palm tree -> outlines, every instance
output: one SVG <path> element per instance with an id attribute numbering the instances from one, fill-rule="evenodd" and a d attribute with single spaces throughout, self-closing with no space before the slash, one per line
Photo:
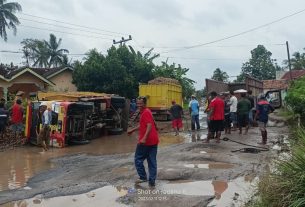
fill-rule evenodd
<path id="1" fill-rule="evenodd" d="M 70 52 L 66 49 L 59 49 L 59 48 L 61 44 L 62 40 L 60 37 L 57 43 L 57 37 L 53 34 L 50 34 L 50 38 L 48 43 L 48 41 L 44 41 L 45 44 L 48 50 L 49 56 L 50 56 L 49 63 L 49 67 L 53 66 L 54 67 L 60 66 L 65 64 L 66 53 L 68 53 Z"/>
<path id="2" fill-rule="evenodd" d="M 6 0 L 0 0 L 0 37 L 4 39 L 4 41 L 7 41 L 7 36 L 6 29 L 13 29 L 14 34 L 16 35 L 17 30 L 16 25 L 20 24 L 19 20 L 18 19 L 14 14 L 16 11 L 21 11 L 22 9 L 21 5 L 19 3 L 15 2 L 6 3 Z"/>
<path id="3" fill-rule="evenodd" d="M 23 50 L 24 56 L 23 56 L 26 60 L 27 65 L 30 65 L 30 61 L 32 63 L 34 67 L 46 67 L 50 68 L 51 67 L 66 66 L 69 62 L 69 60 L 66 54 L 70 52 L 66 49 L 59 49 L 62 40 L 60 38 L 57 43 L 57 39 L 54 34 L 50 34 L 50 38 L 49 41 L 44 40 L 30 39 L 24 39 L 21 43 L 23 46 Z"/>
<path id="4" fill-rule="evenodd" d="M 213 73 L 213 76 L 210 78 L 217 81 L 226 82 L 228 82 L 228 78 L 229 78 L 228 74 L 224 71 L 223 72 L 220 68 L 216 68 Z"/>

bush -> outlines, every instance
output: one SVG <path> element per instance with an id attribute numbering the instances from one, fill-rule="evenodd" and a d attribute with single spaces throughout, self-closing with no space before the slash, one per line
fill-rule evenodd
<path id="1" fill-rule="evenodd" d="M 259 186 L 259 198 L 253 206 L 287 207 L 296 207 L 305 206 L 305 129 L 301 128 L 296 132 L 296 136 L 297 140 L 292 149 L 290 158 L 282 159 L 277 163 L 275 170 L 261 179 Z"/>
<path id="2" fill-rule="evenodd" d="M 305 77 L 299 79 L 294 82 L 293 83 L 289 89 L 286 97 L 285 100 L 287 104 L 296 114 L 300 114 L 301 117 L 305 117 Z"/>

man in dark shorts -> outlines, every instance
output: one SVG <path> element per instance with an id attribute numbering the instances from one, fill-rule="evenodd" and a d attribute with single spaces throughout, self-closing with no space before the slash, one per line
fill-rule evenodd
<path id="1" fill-rule="evenodd" d="M 170 109 L 170 110 L 172 121 L 172 126 L 175 131 L 175 136 L 179 135 L 179 129 L 182 128 L 182 119 L 183 111 L 182 107 L 178 104 L 177 105 L 175 100 L 172 101 L 172 105 Z"/>
<path id="2" fill-rule="evenodd" d="M 242 127 L 246 127 L 245 132 L 244 134 L 246 135 L 248 131 L 249 127 L 249 112 L 251 109 L 251 105 L 250 101 L 246 98 L 246 93 L 241 93 L 241 99 L 238 101 L 237 108 L 238 123 L 239 127 L 239 134 L 242 134 Z"/>
<path id="3" fill-rule="evenodd" d="M 258 125 L 261 132 L 262 140 L 263 141 L 257 144 L 267 145 L 267 132 L 266 127 L 268 120 L 268 115 L 269 113 L 274 111 L 274 109 L 266 99 L 263 95 L 259 98 L 259 101 L 256 106 L 256 112 L 254 120 L 255 122 L 258 117 Z"/>
<path id="4" fill-rule="evenodd" d="M 210 104 L 209 107 L 210 114 L 208 118 L 210 119 L 210 123 L 208 136 L 206 142 L 207 143 L 209 143 L 209 141 L 214 135 L 216 132 L 216 143 L 220 143 L 220 139 L 221 133 L 224 129 L 224 101 L 218 97 L 217 98 L 217 93 L 213 91 L 213 92 L 210 93 L 211 99 L 212 99 Z"/>

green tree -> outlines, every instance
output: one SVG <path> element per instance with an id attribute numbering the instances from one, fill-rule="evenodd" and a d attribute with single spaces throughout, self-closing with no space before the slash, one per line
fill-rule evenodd
<path id="1" fill-rule="evenodd" d="M 47 68 L 54 67 L 63 66 L 67 65 L 68 59 L 66 54 L 70 52 L 66 49 L 61 49 L 59 48 L 61 44 L 62 40 L 61 37 L 57 42 L 57 38 L 54 34 L 50 34 L 50 38 L 49 41 L 44 40 L 30 39 L 26 39 L 21 42 L 23 46 L 23 52 L 24 56 L 22 56 L 26 59 L 26 63 L 29 67 L 31 65 L 34 67 L 49 67 Z"/>
<path id="2" fill-rule="evenodd" d="M 117 48 L 112 46 L 107 52 L 105 56 L 101 54 L 94 49 L 88 53 L 84 63 L 78 62 L 74 63 L 75 70 L 73 76 L 73 81 L 79 90 L 86 91 L 92 91 L 110 93 L 115 93 L 130 98 L 138 97 L 138 91 L 139 83 L 146 83 L 153 78 L 152 71 L 154 65 L 152 62 L 155 56 L 151 56 L 151 52 L 146 53 L 143 55 L 139 52 L 135 52 L 132 47 L 128 47 L 124 45 Z"/>
<path id="3" fill-rule="evenodd" d="M 285 98 L 287 104 L 294 112 L 295 113 L 301 115 L 301 116 L 304 121 L 305 117 L 305 106 L 304 108 L 305 101 L 305 97 L 304 93 L 305 89 L 305 79 L 303 76 L 302 78 L 295 80 L 290 86 L 288 90 L 287 95 Z"/>
<path id="4" fill-rule="evenodd" d="M 262 80 L 275 79 L 276 73 L 276 71 L 281 69 L 277 66 L 277 65 L 274 59 L 271 58 L 272 54 L 271 52 L 266 49 L 263 45 L 258 45 L 256 48 L 251 51 L 251 58 L 245 64 L 244 62 L 241 69 L 241 73 L 237 78 L 237 82 L 241 82 L 244 81 L 245 75 L 247 74 L 251 76 L 260 80 Z"/>
<path id="5" fill-rule="evenodd" d="M 174 63 L 170 65 L 169 66 L 167 62 L 161 62 L 163 63 L 159 66 L 156 66 L 153 71 L 153 74 L 155 78 L 157 77 L 161 77 L 172 78 L 178 80 L 182 87 L 183 97 L 190 97 L 195 91 L 194 85 L 192 85 L 196 82 L 186 77 L 186 75 L 189 70 L 188 68 L 182 68 L 180 64 L 179 63 L 177 68 L 175 63 Z"/>
<path id="6" fill-rule="evenodd" d="M 18 19 L 15 15 L 15 13 L 22 10 L 22 8 L 20 4 L 16 2 L 12 2 L 6 3 L 6 0 L 0 0 L 0 36 L 5 40 L 3 41 L 7 41 L 7 34 L 6 29 L 12 29 L 15 35 L 16 35 L 17 29 L 16 25 L 20 24 L 19 20 Z"/>
<path id="7" fill-rule="evenodd" d="M 296 70 L 305 69 L 305 53 L 304 53 L 297 52 L 293 53 L 291 60 L 291 65 L 292 69 Z M 288 66 L 288 60 L 284 60 L 284 62 L 283 62 L 286 66 L 287 68 Z M 305 48 L 302 49 L 305 50 Z"/>
<path id="8" fill-rule="evenodd" d="M 210 78 L 217 81 L 226 82 L 228 82 L 228 78 L 229 78 L 228 74 L 224 71 L 223 72 L 220 68 L 216 68 L 213 73 L 213 76 Z"/>
<path id="9" fill-rule="evenodd" d="M 46 45 L 49 56 L 49 67 L 54 66 L 52 67 L 57 67 L 63 65 L 66 58 L 67 58 L 65 54 L 70 52 L 66 49 L 60 49 L 60 47 L 62 40 L 60 37 L 58 41 L 55 35 L 54 34 L 50 34 L 50 38 L 49 41 L 44 41 L 45 46 Z"/>

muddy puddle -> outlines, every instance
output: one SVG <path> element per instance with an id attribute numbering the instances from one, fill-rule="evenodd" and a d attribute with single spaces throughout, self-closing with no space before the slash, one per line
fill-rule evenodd
<path id="1" fill-rule="evenodd" d="M 188 168 L 192 168 L 207 169 L 229 169 L 234 167 L 234 165 L 233 164 L 217 162 L 211 162 L 207 163 L 190 163 L 184 164 L 184 167 Z"/>
<path id="2" fill-rule="evenodd" d="M 174 192 L 178 194 L 188 195 L 193 196 L 215 196 L 214 200 L 207 206 L 215 207 L 217 206 L 221 207 L 228 206 L 239 206 L 248 200 L 255 187 L 255 184 L 258 178 L 249 179 L 249 177 L 240 177 L 231 181 L 222 180 L 204 181 L 188 181 L 186 180 L 169 182 L 168 184 L 161 186 L 161 190 L 164 190 L 166 192 Z"/>
<path id="3" fill-rule="evenodd" d="M 214 196 L 214 198 L 208 206 L 212 207 L 235 206 L 239 206 L 246 202 L 253 191 L 257 178 L 253 177 L 250 181 L 248 176 L 244 177 L 240 177 L 231 181 L 221 180 L 195 181 L 185 180 L 171 181 L 167 183 L 159 183 L 155 189 L 149 189 L 144 187 L 132 188 L 122 187 L 106 186 L 83 194 L 57 197 L 51 198 L 43 198 L 41 194 L 34 197 L 34 198 L 8 203 L 2 206 L 9 207 L 40 207 L 63 206 L 80 206 L 84 207 L 95 206 L 110 206 L 119 207 L 128 206 L 137 200 L 141 201 L 141 197 L 150 198 L 161 198 L 168 201 L 170 195 L 201 196 Z M 146 199 L 145 202 L 152 202 L 153 200 Z"/>
<path id="4" fill-rule="evenodd" d="M 0 173 L 0 191 L 11 189 L 16 189 L 25 186 L 29 178 L 40 172 L 53 168 L 55 166 L 48 159 L 67 155 L 83 153 L 93 155 L 99 155 L 114 154 L 134 152 L 137 141 L 137 137 L 136 133 L 132 136 L 123 135 L 111 136 L 106 136 L 92 140 L 90 144 L 75 146 L 69 146 L 65 148 L 52 148 L 47 152 L 42 152 L 42 149 L 36 146 L 31 146 L 31 145 L 2 152 L 0 152 L 0 160 L 1 164 Z M 160 147 L 183 142 L 185 140 L 181 137 L 161 134 L 160 139 Z M 120 169 L 121 173 L 122 172 L 127 169 Z"/>
<path id="5" fill-rule="evenodd" d="M 64 196 L 45 199 L 41 196 L 43 195 L 38 195 L 33 198 L 14 202 L 9 203 L 2 205 L 5 207 L 49 207 L 72 206 L 86 207 L 99 206 L 123 207 L 127 206 L 116 201 L 119 198 L 127 194 L 128 190 L 127 188 L 110 186 L 106 186 L 83 194 L 78 195 Z"/>

